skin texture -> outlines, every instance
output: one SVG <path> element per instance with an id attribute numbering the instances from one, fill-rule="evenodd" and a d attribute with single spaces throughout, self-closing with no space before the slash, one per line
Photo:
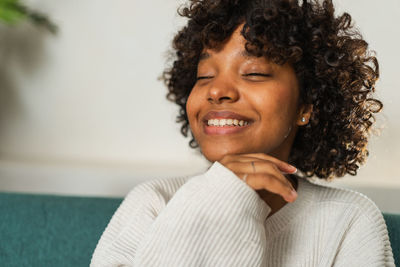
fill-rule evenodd
<path id="1" fill-rule="evenodd" d="M 295 181 L 284 176 L 285 173 L 292 173 L 297 169 L 286 163 L 298 127 L 307 124 L 311 114 L 312 106 L 298 104 L 299 98 L 298 82 L 294 70 L 289 64 L 279 65 L 270 62 L 265 58 L 251 56 L 245 53 L 245 40 L 240 33 L 243 25 L 240 25 L 228 39 L 217 49 L 205 49 L 198 65 L 197 75 L 198 79 L 189 96 L 187 103 L 187 112 L 191 130 L 204 156 L 211 162 L 218 161 L 240 177 L 248 173 L 247 182 L 267 203 L 272 208 L 273 213 L 280 209 L 285 203 L 294 201 L 296 197 L 295 188 Z M 243 131 L 234 134 L 212 135 L 205 133 L 203 118 L 209 111 L 231 111 L 245 116 L 251 119 L 252 123 Z M 255 172 L 250 162 L 255 161 Z M 303 116 L 307 121 L 301 122 Z"/>

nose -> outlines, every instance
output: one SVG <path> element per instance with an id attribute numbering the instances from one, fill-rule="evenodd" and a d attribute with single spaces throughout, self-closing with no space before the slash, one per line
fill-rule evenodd
<path id="1" fill-rule="evenodd" d="M 222 77 L 220 77 L 214 81 L 210 87 L 208 92 L 207 99 L 210 103 L 220 104 L 224 102 L 232 103 L 237 101 L 239 98 L 239 93 L 237 88 L 235 84 L 227 79 Z"/>

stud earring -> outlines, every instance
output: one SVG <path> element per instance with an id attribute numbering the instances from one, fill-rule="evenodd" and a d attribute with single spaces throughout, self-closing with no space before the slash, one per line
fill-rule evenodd
<path id="1" fill-rule="evenodd" d="M 303 122 L 305 122 L 306 120 L 303 116 L 301 120 Z"/>

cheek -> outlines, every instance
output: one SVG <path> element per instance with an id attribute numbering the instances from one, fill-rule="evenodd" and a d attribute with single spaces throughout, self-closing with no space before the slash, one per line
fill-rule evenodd
<path id="1" fill-rule="evenodd" d="M 186 106 L 186 110 L 190 125 L 194 120 L 194 118 L 199 109 L 199 102 L 200 104 L 198 93 L 193 89 L 189 95 L 187 101 Z"/>
<path id="2" fill-rule="evenodd" d="M 286 88 L 274 87 L 272 88 L 268 88 L 263 91 L 263 94 L 254 95 L 253 98 L 252 96 L 254 102 L 255 101 L 260 108 L 260 109 L 266 113 L 270 113 L 268 112 L 274 113 L 285 110 L 287 106 L 291 105 L 291 101 L 290 92 Z"/>
<path id="3" fill-rule="evenodd" d="M 295 89 L 290 87 L 276 84 L 274 87 L 271 87 L 270 90 L 266 89 L 263 94 L 256 96 L 252 98 L 254 102 L 258 106 L 261 113 L 265 120 L 274 125 L 277 126 L 276 123 L 281 124 L 286 124 L 287 121 L 292 119 L 296 110 L 297 97 Z"/>
<path id="4" fill-rule="evenodd" d="M 292 111 L 295 109 L 296 99 L 296 95 L 294 91 L 287 88 L 285 89 L 287 90 L 282 90 L 280 91 L 278 96 L 277 97 L 277 103 L 280 108 L 281 106 L 282 111 L 284 111 L 286 116 L 290 116 L 292 115 Z"/>

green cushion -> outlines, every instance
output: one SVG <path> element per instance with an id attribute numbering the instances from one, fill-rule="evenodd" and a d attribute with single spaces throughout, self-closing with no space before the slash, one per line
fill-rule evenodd
<path id="1" fill-rule="evenodd" d="M 89 266 L 91 256 L 102 233 L 114 212 L 121 202 L 122 198 L 101 198 L 43 195 L 8 193 L 0 193 L 0 266 L 38 266 L 42 267 L 49 266 L 75 266 Z M 400 262 L 400 214 L 383 213 L 387 225 L 396 264 Z"/>
<path id="2" fill-rule="evenodd" d="M 102 198 L 73 197 L 4 193 L 0 193 L 0 266 L 60 266 L 89 266 L 91 256 L 100 237 L 112 215 L 120 203 L 122 199 Z"/>
<path id="3" fill-rule="evenodd" d="M 389 236 L 393 252 L 396 265 L 400 264 L 400 214 L 383 213 L 384 218 L 386 222 L 389 234 Z"/>

